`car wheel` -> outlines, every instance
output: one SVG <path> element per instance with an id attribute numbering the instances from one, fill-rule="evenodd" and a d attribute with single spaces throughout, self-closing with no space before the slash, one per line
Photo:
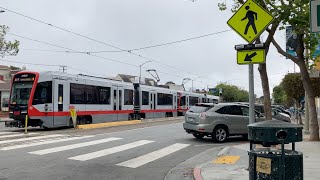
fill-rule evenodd
<path id="1" fill-rule="evenodd" d="M 215 128 L 213 132 L 212 137 L 213 141 L 220 143 L 222 143 L 226 141 L 228 135 L 227 128 L 222 126 L 219 126 Z"/>
<path id="2" fill-rule="evenodd" d="M 193 134 L 194 137 L 198 139 L 202 139 L 204 136 L 205 135 L 199 134 Z"/>

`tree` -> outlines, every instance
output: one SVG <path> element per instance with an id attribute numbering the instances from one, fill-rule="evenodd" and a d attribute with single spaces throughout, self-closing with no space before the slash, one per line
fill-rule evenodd
<path id="1" fill-rule="evenodd" d="M 310 141 L 319 141 L 319 127 L 317 117 L 315 102 L 315 93 L 312 87 L 312 82 L 308 72 L 309 67 L 306 62 L 311 58 L 318 42 L 319 34 L 310 34 L 309 13 L 309 0 L 284 1 L 282 0 L 257 0 L 256 2 L 273 14 L 275 19 L 271 25 L 271 27 L 267 28 L 268 33 L 269 33 L 265 43 L 266 45 L 266 53 L 268 52 L 271 43 L 275 46 L 278 52 L 292 61 L 299 66 L 302 78 L 303 86 L 305 90 L 309 97 L 309 106 L 310 128 Z M 282 30 L 285 25 L 291 25 L 297 35 L 297 40 L 296 57 L 284 51 L 274 38 L 274 35 L 277 29 Z M 266 70 L 266 64 L 260 64 L 259 67 L 260 76 L 261 76 L 263 90 L 265 98 L 265 107 L 269 107 L 268 103 L 270 95 L 268 82 L 268 78 Z M 243 0 L 234 0 L 234 4 L 232 10 L 236 10 L 240 5 L 244 3 Z M 304 57 L 304 53 L 305 49 L 311 50 L 308 57 Z M 225 4 L 223 3 L 219 5 L 221 10 L 225 10 L 226 8 Z"/>
<path id="2" fill-rule="evenodd" d="M 222 97 L 223 101 L 230 102 L 248 102 L 249 98 L 248 91 L 242 89 L 238 87 L 233 85 L 229 85 L 224 83 L 221 83 L 216 86 L 216 89 L 222 89 Z M 217 92 L 213 95 L 219 95 L 219 92 Z"/>
<path id="3" fill-rule="evenodd" d="M 305 92 L 301 78 L 301 74 L 299 73 L 289 73 L 283 78 L 280 86 L 282 86 L 283 90 L 288 98 L 293 99 L 297 102 L 298 102 L 305 96 Z"/>
<path id="4" fill-rule="evenodd" d="M 283 104 L 281 105 L 287 104 L 287 97 L 282 85 L 282 84 L 279 85 L 274 87 L 273 90 L 273 94 L 272 94 L 274 101 L 275 104 Z"/>
<path id="5" fill-rule="evenodd" d="M 1 57 L 8 56 L 14 56 L 18 54 L 19 50 L 19 41 L 15 40 L 14 42 L 8 41 L 5 40 L 5 36 L 8 31 L 9 31 L 9 27 L 5 26 L 6 25 L 1 25 L 0 28 L 0 55 Z"/>

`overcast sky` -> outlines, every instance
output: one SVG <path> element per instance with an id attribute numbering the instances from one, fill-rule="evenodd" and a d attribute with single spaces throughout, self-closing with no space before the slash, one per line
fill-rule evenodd
<path id="1" fill-rule="evenodd" d="M 180 40 L 230 29 L 226 22 L 233 14 L 229 11 L 220 12 L 216 4 L 225 0 L 198 0 L 194 2 L 189 0 L 69 0 L 1 0 L 0 6 L 74 32 L 122 49 L 132 49 Z M 183 78 L 199 78 L 194 81 L 194 88 L 214 87 L 220 82 L 226 82 L 248 90 L 248 65 L 237 65 L 234 45 L 247 43 L 233 31 L 229 31 L 215 35 L 171 45 L 136 51 L 134 53 L 155 61 L 145 64 L 141 74 L 145 77 L 152 77 L 144 70 L 149 69 L 156 69 L 160 77 L 162 84 L 170 80 L 180 84 Z M 77 53 L 55 52 L 48 51 L 64 51 L 64 49 L 43 44 L 7 34 L 9 40 L 16 39 L 21 42 L 19 55 L 12 57 L 4 57 L 5 60 L 25 62 L 27 69 L 39 71 L 53 70 L 58 71 L 60 67 L 52 66 L 37 66 L 26 63 L 31 63 L 69 66 L 67 73 L 77 73 L 92 74 L 111 77 L 121 73 L 126 74 L 139 75 L 139 65 L 147 60 L 126 52 L 107 52 L 95 54 L 101 58 Z M 89 40 L 29 19 L 11 12 L 7 11 L 0 14 L 1 23 L 10 27 L 10 33 L 61 46 L 79 51 L 114 51 L 119 50 L 109 46 Z M 293 63 L 277 53 L 273 46 L 267 58 L 267 68 L 269 76 L 270 89 L 279 84 L 286 73 L 295 71 Z M 255 93 L 259 96 L 263 95 L 259 73 L 255 64 Z M 285 31 L 279 31 L 276 35 L 276 40 L 285 48 Z M 3 65 L 15 65 L 21 67 L 25 64 L 12 63 L 0 61 Z M 231 6 L 233 1 L 227 0 L 227 4 Z M 185 85 L 191 88 L 191 81 Z M 267 36 L 265 34 L 261 37 L 265 40 Z M 123 63 L 107 60 L 112 59 Z"/>

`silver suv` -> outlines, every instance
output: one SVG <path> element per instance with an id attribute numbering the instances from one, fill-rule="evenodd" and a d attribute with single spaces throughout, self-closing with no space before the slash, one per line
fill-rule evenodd
<path id="1" fill-rule="evenodd" d="M 185 123 L 182 124 L 187 133 L 190 133 L 197 138 L 202 138 L 205 136 L 211 137 L 216 142 L 225 142 L 228 136 L 233 135 L 242 135 L 246 137 L 248 133 L 247 125 L 249 124 L 249 108 L 248 106 L 236 103 L 221 103 L 217 104 L 207 103 L 199 103 L 192 107 L 186 113 L 185 119 Z M 264 117 L 260 113 L 256 111 L 255 122 L 263 121 Z"/>

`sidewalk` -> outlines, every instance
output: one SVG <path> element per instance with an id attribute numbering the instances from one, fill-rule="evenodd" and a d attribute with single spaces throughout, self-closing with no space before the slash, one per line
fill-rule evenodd
<path id="1" fill-rule="evenodd" d="M 208 162 L 195 167 L 194 172 L 194 178 L 197 180 L 249 180 L 249 174 L 247 170 L 248 166 L 249 158 L 248 153 L 249 147 L 249 143 L 232 146 L 227 147 L 221 150 L 219 154 L 215 156 Z M 306 140 L 307 137 L 304 137 L 305 141 L 296 143 L 296 150 L 303 153 L 304 180 L 316 180 L 320 179 L 320 170 L 319 172 L 320 164 L 320 142 L 311 142 Z"/>

